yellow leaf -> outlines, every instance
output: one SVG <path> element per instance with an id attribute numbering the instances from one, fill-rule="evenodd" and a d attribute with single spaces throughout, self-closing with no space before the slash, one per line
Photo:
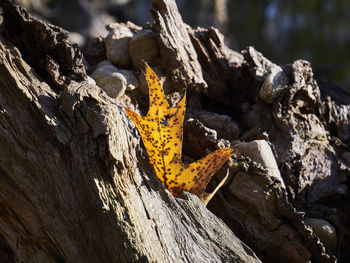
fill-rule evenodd
<path id="1" fill-rule="evenodd" d="M 146 66 L 146 78 L 149 88 L 149 108 L 147 116 L 143 117 L 124 107 L 128 115 L 132 119 L 140 133 L 149 157 L 150 162 L 154 168 L 157 176 L 172 194 L 176 196 L 184 191 L 190 192 L 199 196 L 203 194 L 208 183 L 214 174 L 232 154 L 233 150 L 229 148 L 225 148 L 217 150 L 209 154 L 205 157 L 188 165 L 183 164 L 181 159 L 182 153 L 183 124 L 186 105 L 186 93 L 176 107 L 170 107 L 164 95 L 163 89 L 157 76 L 147 64 Z"/>

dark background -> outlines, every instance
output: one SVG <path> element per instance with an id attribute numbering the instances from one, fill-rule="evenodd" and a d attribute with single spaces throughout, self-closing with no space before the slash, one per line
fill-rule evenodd
<path id="1" fill-rule="evenodd" d="M 227 45 L 233 49 L 239 51 L 249 45 L 253 46 L 276 64 L 288 64 L 297 59 L 304 59 L 311 62 L 317 79 L 328 78 L 350 91 L 350 47 L 350 1 L 345 0 L 209 0 L 176 0 L 177 4 L 184 21 L 193 27 L 208 27 L 215 26 L 224 34 Z M 151 0 L 16 0 L 35 14 L 74 33 L 71 37 L 72 41 L 83 47 L 88 39 L 94 36 L 105 34 L 104 24 L 116 21 L 121 22 L 131 21 L 139 25 L 154 21 L 150 15 Z"/>

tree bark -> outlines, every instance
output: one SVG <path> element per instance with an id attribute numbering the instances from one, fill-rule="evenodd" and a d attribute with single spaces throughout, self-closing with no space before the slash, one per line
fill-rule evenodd
<path id="1" fill-rule="evenodd" d="M 79 72 L 80 79 L 74 78 L 74 65 L 79 68 L 80 58 L 67 66 L 66 62 L 81 56 L 79 52 L 68 45 L 65 33 L 60 29 L 51 27 L 29 16 L 24 9 L 16 7 L 8 0 L 1 3 L 4 13 L 2 24 L 0 76 L 0 128 L 0 188 L 1 217 L 0 221 L 2 253 L 7 255 L 9 262 L 242 262 L 260 262 L 251 250 L 235 236 L 223 222 L 208 211 L 196 196 L 185 194 L 180 198 L 175 198 L 158 182 L 144 156 L 139 136 L 119 103 L 107 97 L 100 88 L 87 82 L 84 72 Z M 42 58 L 42 54 L 28 48 L 36 46 L 44 47 L 46 56 L 52 58 L 51 62 Z M 55 75 L 47 65 L 57 64 Z M 33 42 L 26 40 L 30 35 Z"/>
<path id="2" fill-rule="evenodd" d="M 96 38 L 85 54 L 90 66 L 84 66 L 81 52 L 67 42 L 67 31 L 40 21 L 9 0 L 0 1 L 3 10 L 1 22 L 0 52 L 0 254 L 5 262 L 262 262 L 319 262 L 335 262 L 336 258 L 345 262 L 349 257 L 345 248 L 349 241 L 349 224 L 346 218 L 350 215 L 348 185 L 350 156 L 349 149 L 349 103 L 347 95 L 339 97 L 330 83 L 316 83 L 310 64 L 302 60 L 280 67 L 270 61 L 251 46 L 238 53 L 225 46 L 223 36 L 215 29 L 191 28 L 184 24 L 173 0 L 154 0 L 152 11 L 155 23 L 141 28 L 131 23 L 109 25 L 110 36 Z M 226 184 L 206 208 L 196 196 L 186 193 L 174 198 L 157 179 L 135 127 L 124 111 L 122 104 L 142 113 L 147 111 L 147 91 L 141 66 L 145 59 L 162 79 L 170 103 L 176 103 L 184 89 L 189 90 L 183 142 L 184 161 L 192 161 L 220 147 L 232 147 L 238 152 L 213 179 L 208 191 L 216 186 L 228 168 L 230 176 Z M 126 66 L 116 68 L 120 82 L 130 87 L 129 75 L 137 77 L 133 84 L 136 89 L 121 88 L 116 98 L 109 97 L 102 82 L 97 84 L 86 75 L 107 64 L 98 64 L 107 57 L 112 61 L 109 44 L 114 41 L 118 44 Z M 115 84 L 115 75 L 111 76 L 111 82 Z M 115 67 L 108 63 L 109 71 Z"/>

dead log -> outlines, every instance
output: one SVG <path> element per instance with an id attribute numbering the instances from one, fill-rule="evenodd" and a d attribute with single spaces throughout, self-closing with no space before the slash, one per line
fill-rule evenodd
<path id="1" fill-rule="evenodd" d="M 310 63 L 300 60 L 285 66 L 276 66 L 251 46 L 239 53 L 226 48 L 221 34 L 215 29 L 193 29 L 184 24 L 173 0 L 153 1 L 152 13 L 156 23 L 142 28 L 131 23 L 109 25 L 107 39 L 97 38 L 84 53 L 90 65 L 87 70 L 95 80 L 86 75 L 80 51 L 68 44 L 66 33 L 61 29 L 41 22 L 8 0 L 0 2 L 3 12 L 1 23 L 0 104 L 0 228 L 0 253 L 7 261 L 54 262 L 260 262 L 256 255 L 265 262 L 335 262 L 336 258 L 346 261 L 349 257 L 345 248 L 349 241 L 348 179 L 349 171 L 349 106 L 345 96 L 338 98 L 331 92 L 321 94 L 318 83 L 314 80 Z M 147 90 L 141 66 L 143 61 L 147 61 L 161 78 L 170 103 L 176 103 L 186 87 L 189 94 L 184 133 L 184 161 L 190 162 L 220 147 L 233 147 L 238 152 L 227 165 L 230 175 L 228 182 L 208 206 L 215 216 L 195 196 L 186 193 L 175 199 L 155 177 L 137 131 L 122 109 L 122 104 L 143 113 L 148 109 Z M 214 188 L 226 172 L 220 170 L 208 188 Z"/>
<path id="2" fill-rule="evenodd" d="M 80 53 L 65 42 L 66 34 L 60 28 L 53 28 L 33 18 L 24 9 L 14 6 L 11 1 L 4 1 L 0 3 L 3 9 L 2 32 L 0 47 L 1 62 L 0 67 L 0 128 L 0 193 L 1 215 L 0 219 L 1 253 L 7 255 L 9 262 L 231 262 L 260 262 L 249 248 L 240 241 L 222 221 L 209 212 L 197 197 L 185 193 L 181 198 L 175 198 L 158 182 L 147 163 L 136 131 L 118 102 L 109 98 L 100 88 L 87 82 L 83 71 L 79 72 L 80 79 L 74 77 L 73 69 L 81 64 Z M 49 65 L 56 65 L 55 75 Z M 27 40 L 35 50 L 29 50 Z"/>

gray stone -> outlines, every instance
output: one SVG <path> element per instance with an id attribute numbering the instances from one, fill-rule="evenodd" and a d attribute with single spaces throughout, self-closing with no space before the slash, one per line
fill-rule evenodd
<path id="1" fill-rule="evenodd" d="M 127 91 L 131 91 L 139 87 L 139 82 L 138 80 L 132 71 L 128 70 L 119 69 L 110 63 L 110 62 L 106 60 L 101 62 L 97 65 L 97 68 L 93 74 L 94 76 L 95 74 L 95 72 L 104 71 L 105 71 L 106 75 L 107 73 L 110 74 L 119 73 L 123 75 L 126 81 L 126 89 Z"/>
<path id="2" fill-rule="evenodd" d="M 279 171 L 276 160 L 270 147 L 266 140 L 256 140 L 251 142 L 243 143 L 236 144 L 232 147 L 239 152 L 244 156 L 248 157 L 252 160 L 256 162 L 261 164 L 268 172 L 268 176 L 273 177 L 281 182 L 282 187 L 285 188 L 284 182 Z"/>
<path id="3" fill-rule="evenodd" d="M 68 39 L 68 41 L 72 44 L 76 44 L 80 47 L 84 47 L 82 46 L 86 45 L 86 40 L 83 35 L 77 32 L 69 32 Z"/>
<path id="4" fill-rule="evenodd" d="M 107 26 L 108 33 L 105 39 L 106 55 L 107 59 L 112 63 L 118 67 L 126 67 L 130 66 L 129 45 L 131 39 L 134 35 L 134 32 L 127 27 L 127 25 L 122 23 L 114 23 Z"/>
<path id="5" fill-rule="evenodd" d="M 305 224 L 311 227 L 316 235 L 327 248 L 333 249 L 336 247 L 337 243 L 337 235 L 335 227 L 326 220 L 322 219 L 314 218 L 305 218 L 304 220 Z"/>
<path id="6" fill-rule="evenodd" d="M 138 79 L 137 79 L 132 71 L 128 70 L 119 69 L 116 71 L 120 73 L 125 77 L 126 81 L 126 89 L 127 91 L 131 91 L 139 87 L 139 83 Z"/>
<path id="7" fill-rule="evenodd" d="M 143 68 L 145 62 L 149 64 L 154 64 L 155 60 L 158 56 L 158 47 L 155 38 L 156 36 L 154 32 L 150 30 L 144 30 L 139 32 L 131 39 L 129 47 L 129 52 L 133 65 L 135 69 Z"/>
<path id="8" fill-rule="evenodd" d="M 96 82 L 98 86 L 106 92 L 109 96 L 113 98 L 117 98 L 121 96 L 125 92 L 127 84 L 126 78 L 120 72 L 119 73 L 117 68 L 112 65 L 105 62 L 103 62 L 98 65 L 97 69 L 93 72 L 91 76 Z"/>
<path id="9" fill-rule="evenodd" d="M 267 103 L 273 103 L 281 92 L 286 88 L 289 81 L 289 80 L 287 76 L 282 69 L 282 68 L 274 64 L 273 64 L 268 72 L 260 90 L 259 93 L 261 100 L 262 100 Z"/>

